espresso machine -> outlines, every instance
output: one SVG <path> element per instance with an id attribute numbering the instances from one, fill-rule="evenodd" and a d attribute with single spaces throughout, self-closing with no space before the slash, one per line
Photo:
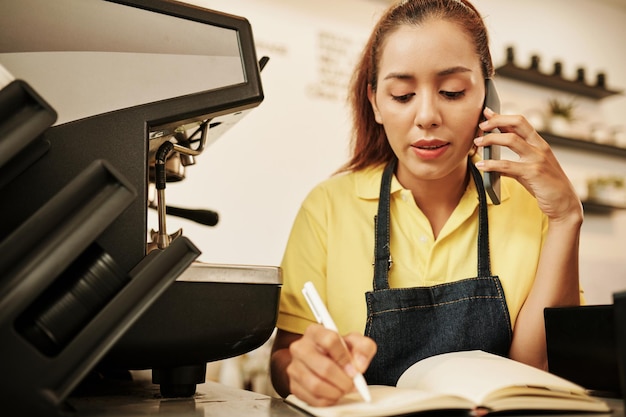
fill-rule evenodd
<path id="1" fill-rule="evenodd" d="M 168 0 L 22 0 L 0 3 L 0 341 L 0 399 L 9 411 L 25 415 L 71 415 L 71 395 L 93 373 L 107 374 L 123 370 L 150 369 L 164 397 L 190 396 L 204 379 L 207 362 L 243 354 L 265 343 L 275 327 L 281 280 L 279 267 L 198 263 L 199 249 L 179 231 L 167 231 L 167 215 L 179 215 L 213 226 L 219 218 L 210 210 L 191 211 L 166 205 L 166 183 L 184 180 L 185 169 L 192 169 L 196 157 L 263 100 L 260 72 L 268 58 L 257 59 L 251 27 L 247 19 Z M 159 230 L 148 230 L 147 210 L 158 210 Z"/>

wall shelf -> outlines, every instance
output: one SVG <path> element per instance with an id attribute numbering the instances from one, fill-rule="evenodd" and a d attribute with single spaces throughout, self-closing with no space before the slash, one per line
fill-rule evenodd
<path id="1" fill-rule="evenodd" d="M 582 202 L 585 213 L 605 214 L 611 212 L 615 210 L 625 210 L 626 206 L 624 206 L 607 203 L 591 200 L 586 200 Z"/>
<path id="2" fill-rule="evenodd" d="M 546 74 L 538 70 L 538 58 L 534 57 L 531 67 L 523 68 L 513 64 L 513 51 L 510 47 L 507 51 L 507 62 L 495 70 L 496 76 L 508 78 L 543 87 L 597 100 L 622 93 L 622 91 L 605 88 L 604 81 L 598 75 L 599 85 L 590 85 L 583 81 L 564 79 L 561 74 Z M 626 159 L 626 148 L 613 145 L 600 143 L 589 140 L 560 136 L 547 131 L 537 132 L 551 145 L 562 146 L 617 158 Z M 626 205 L 589 199 L 582 202 L 586 214 L 593 214 L 606 215 L 615 210 L 626 210 Z M 578 76 L 584 78 L 584 72 Z"/>
<path id="3" fill-rule="evenodd" d="M 546 74 L 534 69 L 525 68 L 519 67 L 512 63 L 508 63 L 496 69 L 496 75 L 530 83 L 570 93 L 595 99 L 600 99 L 623 93 L 618 90 L 613 90 L 598 86 L 590 85 L 583 82 L 568 80 L 559 75 Z"/>
<path id="4" fill-rule="evenodd" d="M 551 145 L 555 145 L 569 147 L 592 152 L 613 156 L 619 158 L 626 158 L 626 148 L 589 141 L 581 139 L 577 139 L 555 135 L 551 133 L 539 131 L 539 134 Z M 585 213 L 590 214 L 608 214 L 615 210 L 626 210 L 626 205 L 620 205 L 591 199 L 582 201 Z"/>
<path id="5" fill-rule="evenodd" d="M 539 133 L 546 141 L 552 145 L 557 145 L 570 147 L 594 152 L 622 158 L 626 158 L 626 148 L 616 146 L 612 145 L 604 144 L 582 139 L 577 139 L 560 136 L 544 131 L 540 131 Z"/>

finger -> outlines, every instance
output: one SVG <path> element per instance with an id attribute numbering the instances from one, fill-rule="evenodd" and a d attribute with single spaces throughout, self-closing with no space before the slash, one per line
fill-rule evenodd
<path id="1" fill-rule="evenodd" d="M 340 389 L 325 379 L 320 377 L 317 373 L 311 372 L 311 368 L 304 363 L 299 361 L 293 361 L 287 368 L 290 380 L 290 392 L 309 404 L 316 406 L 327 406 L 336 403 L 338 399 L 345 395 L 345 391 Z"/>
<path id="2" fill-rule="evenodd" d="M 341 339 L 337 333 L 326 329 L 322 326 L 315 324 L 308 327 L 302 338 L 292 343 L 289 348 L 292 358 L 292 362 L 300 362 L 298 369 L 306 376 L 314 375 L 319 381 L 313 378 L 302 383 L 315 385 L 324 382 L 335 387 L 343 393 L 349 392 L 353 387 L 353 383 L 351 378 L 355 372 L 352 368 L 352 375 L 349 375 L 345 368 L 347 364 L 351 364 L 350 356 L 346 348 L 341 349 Z M 338 354 L 333 355 L 332 351 L 338 351 L 346 357 L 339 356 L 343 362 L 338 362 Z"/>
<path id="3" fill-rule="evenodd" d="M 479 161 L 476 163 L 476 167 L 483 171 L 488 172 L 494 171 L 499 173 L 503 176 L 506 176 L 514 178 L 520 181 L 525 172 L 524 171 L 524 165 L 519 163 L 508 160 L 486 160 L 484 161 Z"/>
<path id="4" fill-rule="evenodd" d="M 504 115 L 486 111 L 484 113 L 487 120 L 479 124 L 479 128 L 486 133 L 490 132 L 496 129 L 503 133 L 513 133 L 519 136 L 528 142 L 537 145 L 544 141 L 537 133 L 533 127 L 523 115 Z"/>
<path id="5" fill-rule="evenodd" d="M 347 345 L 350 350 L 354 364 L 358 371 L 362 373 L 366 371 L 377 350 L 377 345 L 372 339 L 359 333 L 351 333 L 344 337 Z"/>
<path id="6" fill-rule="evenodd" d="M 329 357 L 351 378 L 355 376 L 356 371 L 353 364 L 352 356 L 346 343 L 343 339 L 337 332 L 325 328 L 322 326 L 317 325 L 308 327 L 307 332 L 310 332 L 315 340 L 318 347 Z"/>
<path id="7" fill-rule="evenodd" d="M 548 143 L 534 131 L 531 135 L 532 139 L 524 138 L 518 134 L 513 132 L 501 133 L 491 133 L 474 139 L 474 144 L 479 147 L 483 147 L 493 145 L 499 145 L 509 149 L 518 155 L 520 161 L 537 162 L 544 160 L 551 153 L 551 149 Z"/>

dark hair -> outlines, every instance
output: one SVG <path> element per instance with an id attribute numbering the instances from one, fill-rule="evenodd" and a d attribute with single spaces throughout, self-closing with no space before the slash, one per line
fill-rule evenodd
<path id="1" fill-rule="evenodd" d="M 386 163 L 394 158 L 394 154 L 388 142 L 382 125 L 376 123 L 367 92 L 369 84 L 374 92 L 377 87 L 378 70 L 382 46 L 387 36 L 403 25 L 418 25 L 431 18 L 446 20 L 455 23 L 468 34 L 475 46 L 475 51 L 480 60 L 484 78 L 493 77 L 494 70 L 486 27 L 481 16 L 473 5 L 466 0 L 404 0 L 389 8 L 379 20 L 365 46 L 352 78 L 348 99 L 352 109 L 353 128 L 352 147 L 352 157 L 339 171 L 364 169 L 370 166 Z"/>

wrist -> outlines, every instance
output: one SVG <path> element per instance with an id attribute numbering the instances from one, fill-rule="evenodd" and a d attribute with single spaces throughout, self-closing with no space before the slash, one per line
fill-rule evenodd
<path id="1" fill-rule="evenodd" d="M 549 225 L 552 227 L 563 227 L 567 228 L 580 229 L 582 225 L 584 218 L 584 213 L 581 202 L 577 200 L 576 204 L 572 204 L 572 208 L 562 213 L 558 216 L 548 216 Z"/>

